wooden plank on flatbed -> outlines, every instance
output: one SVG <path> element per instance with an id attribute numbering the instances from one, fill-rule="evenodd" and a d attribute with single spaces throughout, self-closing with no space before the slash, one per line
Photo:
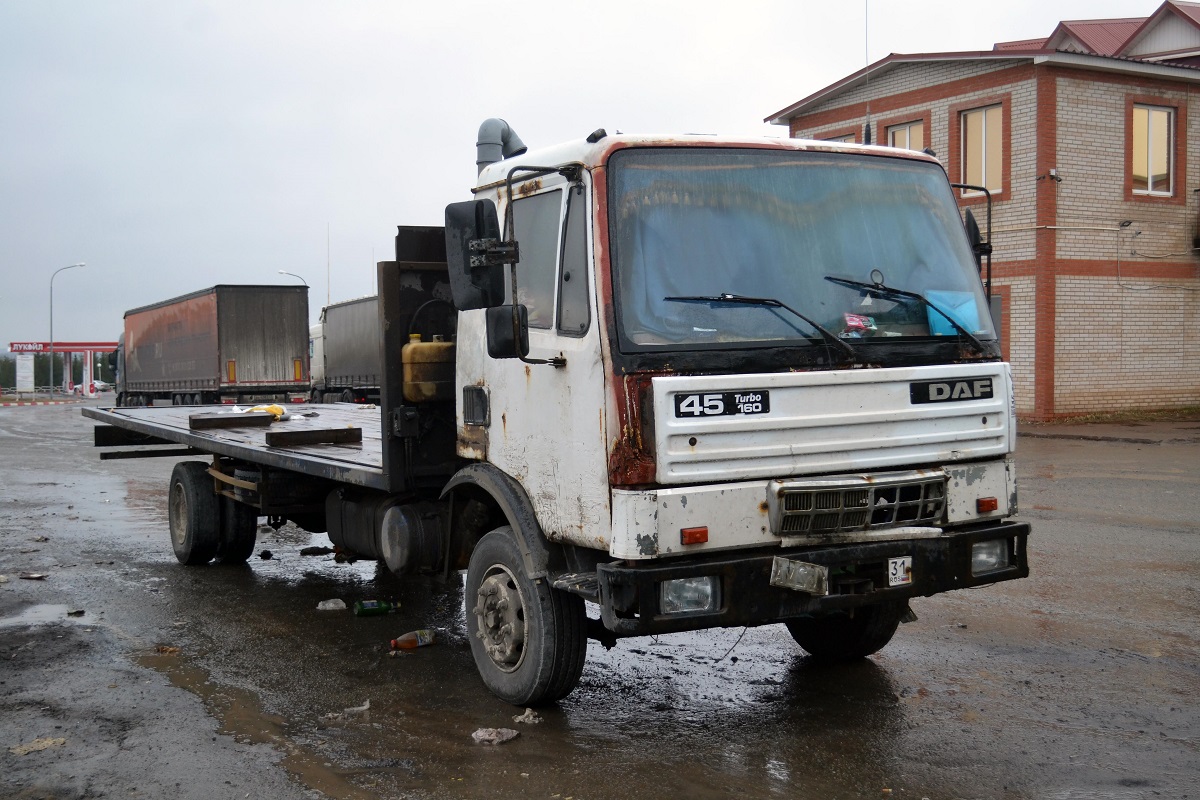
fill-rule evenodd
<path id="1" fill-rule="evenodd" d="M 272 447 L 285 447 L 301 445 L 324 444 L 350 444 L 362 442 L 363 436 L 361 428 L 353 427 L 336 428 L 268 431 L 265 436 L 265 443 Z"/>
<path id="2" fill-rule="evenodd" d="M 234 428 L 241 427 L 266 427 L 276 420 L 275 415 L 269 412 L 245 412 L 243 413 L 215 413 L 193 414 L 188 417 L 189 426 L 190 430 L 200 430 Z"/>

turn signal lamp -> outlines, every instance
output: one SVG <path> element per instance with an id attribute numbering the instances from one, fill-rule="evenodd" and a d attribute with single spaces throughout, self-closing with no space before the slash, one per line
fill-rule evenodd
<path id="1" fill-rule="evenodd" d="M 982 514 L 992 513 L 997 511 L 999 506 L 997 497 L 984 497 L 982 498 L 977 498 L 976 505 L 977 513 Z"/>
<path id="2" fill-rule="evenodd" d="M 706 526 L 681 529 L 681 543 L 685 545 L 708 543 L 708 528 Z"/>

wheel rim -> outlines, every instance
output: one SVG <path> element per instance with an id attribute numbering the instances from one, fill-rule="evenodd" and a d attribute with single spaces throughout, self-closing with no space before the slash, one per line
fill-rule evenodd
<path id="1" fill-rule="evenodd" d="M 473 610 L 477 624 L 477 633 L 488 656 L 498 668 L 506 672 L 512 672 L 519 668 L 525 654 L 525 636 L 526 632 L 524 602 L 515 576 L 504 565 L 496 564 L 487 570 L 477 592 L 476 604 Z"/>
<path id="2" fill-rule="evenodd" d="M 186 544 L 188 505 L 186 496 L 182 484 L 177 482 L 172 487 L 169 510 L 171 534 L 175 543 L 181 547 Z"/>

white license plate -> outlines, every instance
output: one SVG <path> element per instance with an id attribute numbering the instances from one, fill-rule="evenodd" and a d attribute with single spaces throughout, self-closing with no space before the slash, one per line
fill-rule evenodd
<path id="1" fill-rule="evenodd" d="M 905 557 L 890 558 L 888 564 L 888 578 L 889 586 L 893 586 L 907 585 L 912 583 L 912 556 L 903 556 Z"/>

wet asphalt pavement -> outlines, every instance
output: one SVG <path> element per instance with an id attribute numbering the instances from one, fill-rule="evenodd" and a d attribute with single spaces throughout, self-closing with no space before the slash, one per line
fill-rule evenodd
<path id="1" fill-rule="evenodd" d="M 537 710 L 538 724 L 513 722 L 521 711 L 492 697 L 477 678 L 464 634 L 461 588 L 428 579 L 399 579 L 369 563 L 343 564 L 299 551 L 329 540 L 293 527 L 261 531 L 255 552 L 271 551 L 244 567 L 184 568 L 171 555 L 165 495 L 173 459 L 100 462 L 77 406 L 0 408 L 0 640 L 0 798 L 392 798 L 525 797 L 580 800 L 603 798 L 1043 798 L 1050 800 L 1200 797 L 1200 422 L 1028 429 L 1019 442 L 1022 517 L 1032 523 L 1030 579 L 912 602 L 920 621 L 903 626 L 882 653 L 849 667 L 822 668 L 803 656 L 781 625 L 625 640 L 610 651 L 591 641 L 581 685 L 558 706 Z M 315 610 L 319 601 L 399 599 L 400 613 L 372 618 Z M 415 628 L 435 628 L 437 644 L 390 658 L 388 640 Z M 492 726 L 518 729 L 520 738 L 499 746 L 476 745 L 471 732 Z"/>

